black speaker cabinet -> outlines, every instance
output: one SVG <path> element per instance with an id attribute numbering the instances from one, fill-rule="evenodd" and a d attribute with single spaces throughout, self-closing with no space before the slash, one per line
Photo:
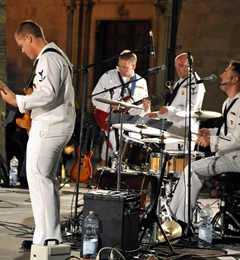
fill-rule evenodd
<path id="1" fill-rule="evenodd" d="M 101 194 L 93 193 L 84 195 L 83 221 L 92 209 L 99 220 L 99 237 L 98 248 L 99 250 L 105 247 L 113 247 L 118 250 L 126 257 L 130 256 L 134 256 L 138 254 L 138 246 L 139 224 L 140 194 L 129 193 L 111 192 L 111 195 L 105 194 Z M 109 254 L 111 250 L 102 250 L 100 255 L 100 259 L 108 259 Z M 81 255 L 82 257 L 83 240 L 81 242 Z M 119 258 L 119 255 L 114 250 L 114 256 Z M 82 237 L 83 238 L 85 233 L 85 229 L 83 226 Z"/>

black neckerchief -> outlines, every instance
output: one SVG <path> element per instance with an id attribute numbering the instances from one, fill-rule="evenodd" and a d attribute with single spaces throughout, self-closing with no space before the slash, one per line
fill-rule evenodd
<path id="1" fill-rule="evenodd" d="M 189 77 L 188 76 L 180 83 L 178 82 L 176 87 L 174 89 L 170 97 L 169 101 L 167 105 L 170 106 L 176 96 L 178 91 L 180 87 Z"/>
<path id="2" fill-rule="evenodd" d="M 235 98 L 229 106 L 227 108 L 227 105 L 225 106 L 223 115 L 221 124 L 220 125 L 218 128 L 217 134 L 215 135 L 219 135 L 220 133 L 221 128 L 224 123 L 224 133 L 226 137 L 227 133 L 227 115 L 230 110 L 235 103 L 238 99 L 239 98 Z"/>

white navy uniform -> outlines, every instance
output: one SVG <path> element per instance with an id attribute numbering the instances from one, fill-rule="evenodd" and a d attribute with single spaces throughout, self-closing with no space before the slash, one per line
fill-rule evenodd
<path id="1" fill-rule="evenodd" d="M 165 115 L 161 115 L 157 113 L 158 117 L 163 119 L 167 119 L 172 122 L 174 127 L 184 130 L 178 135 L 184 133 L 185 129 L 188 129 L 189 123 L 189 119 L 182 117 L 176 115 L 177 112 L 185 111 L 189 111 L 189 90 L 188 83 L 189 85 L 189 80 L 185 78 L 181 78 L 176 82 L 175 87 L 179 84 L 181 84 L 175 97 L 172 102 L 169 106 L 167 104 L 168 111 Z M 195 81 L 200 79 L 198 75 L 195 72 L 196 79 L 191 73 L 191 111 L 195 111 L 202 108 L 203 101 L 205 92 L 205 85 L 201 83 L 196 85 Z M 178 150 L 180 144 L 183 151 L 188 150 L 188 146 L 184 142 L 183 140 L 179 140 L 179 142 L 175 142 L 171 144 L 167 143 L 165 148 L 168 150 Z M 191 118 L 191 130 L 193 133 L 197 133 L 199 128 L 199 124 L 195 118 Z M 191 150 L 195 149 L 194 148 L 194 142 L 191 143 Z M 192 140 L 194 141 L 196 139 L 196 135 L 192 135 Z"/>
<path id="2" fill-rule="evenodd" d="M 215 156 L 206 158 L 202 160 L 196 161 L 191 164 L 191 190 L 190 194 L 191 200 L 191 206 L 188 205 L 188 167 L 186 167 L 180 179 L 171 202 L 170 205 L 171 209 L 178 219 L 188 223 L 188 208 L 190 207 L 191 219 L 192 221 L 192 214 L 195 207 L 198 195 L 202 185 L 202 180 L 208 179 L 212 176 L 228 171 L 239 172 L 240 166 L 240 92 L 231 100 L 228 98 L 223 105 L 222 110 L 223 112 L 226 105 L 230 105 L 235 98 L 238 98 L 227 114 L 227 134 L 225 137 L 224 128 L 224 124 L 221 128 L 219 135 L 217 135 L 218 130 L 217 128 L 209 129 L 211 134 L 210 139 L 210 144 L 211 152 L 215 152 Z"/>
<path id="3" fill-rule="evenodd" d="M 33 244 L 43 244 L 46 239 L 56 239 L 62 242 L 60 222 L 60 208 L 59 183 L 56 175 L 59 165 L 62 149 L 71 137 L 74 129 L 75 119 L 74 90 L 72 84 L 72 72 L 71 63 L 63 52 L 53 43 L 48 43 L 42 50 L 35 61 L 38 60 L 33 81 L 33 93 L 29 95 L 16 95 L 17 103 L 21 114 L 31 110 L 32 123 L 27 144 L 26 167 L 27 177 L 35 224 L 35 228 L 33 240 Z M 42 52 L 48 48 L 53 48 L 58 50 L 62 55 L 51 51 L 46 53 Z"/>

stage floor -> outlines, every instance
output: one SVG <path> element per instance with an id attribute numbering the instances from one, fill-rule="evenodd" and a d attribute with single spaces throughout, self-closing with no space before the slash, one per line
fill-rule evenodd
<path id="1" fill-rule="evenodd" d="M 24 189 L 19 186 L 12 188 L 1 187 L 0 190 L 1 197 L 0 204 L 1 209 L 0 214 L 1 215 L 0 222 L 0 259 L 7 260 L 30 260 L 30 252 L 27 252 L 20 248 L 23 240 L 32 240 L 32 230 L 34 227 L 34 223 L 32 214 L 30 198 L 28 189 Z M 142 259 L 188 259 L 193 258 L 210 259 L 236 259 L 240 258 L 240 241 L 220 240 L 214 240 L 214 245 L 218 247 L 218 249 L 202 249 L 198 248 L 196 240 L 194 238 L 185 243 L 180 243 L 172 245 L 172 250 L 168 245 L 160 244 L 154 250 L 147 248 L 141 248 L 145 253 L 140 252 L 138 256 L 133 258 Z M 76 195 L 75 191 L 76 187 L 75 183 L 70 183 L 60 189 L 61 197 L 61 218 L 64 223 L 74 218 L 76 205 L 75 201 Z M 80 184 L 79 188 L 77 208 L 77 214 L 81 214 L 83 203 L 83 197 L 85 193 L 93 192 L 93 189 L 89 189 L 84 185 Z M 75 239 L 65 239 L 63 243 L 70 243 L 72 246 L 72 255 L 80 258 L 80 242 Z M 215 211 L 217 211 L 217 205 L 216 200 L 205 198 L 203 197 L 201 201 L 204 203 L 208 202 L 211 204 Z M 228 255 L 224 255 L 221 251 L 223 249 L 228 251 Z M 66 231 L 66 235 L 72 235 Z M 70 258 L 74 260 L 78 258 Z"/>

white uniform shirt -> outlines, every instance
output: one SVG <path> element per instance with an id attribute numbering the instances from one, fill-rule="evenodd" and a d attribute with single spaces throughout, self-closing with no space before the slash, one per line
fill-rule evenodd
<path id="1" fill-rule="evenodd" d="M 32 94 L 28 95 L 16 95 L 17 104 L 21 113 L 24 113 L 31 110 L 32 124 L 38 124 L 43 130 L 64 133 L 70 133 L 73 131 L 75 122 L 75 115 L 74 90 L 72 85 L 65 84 L 73 81 L 68 78 L 73 77 L 69 70 L 69 65 L 71 68 L 71 64 L 66 55 L 53 43 L 48 43 L 42 50 L 35 61 L 39 59 L 35 72 L 35 76 L 33 82 L 34 85 Z M 42 55 L 43 51 L 48 48 L 56 48 L 63 56 L 63 57 L 57 53 L 50 51 Z M 59 78 L 55 76 L 59 74 Z"/>
<path id="2" fill-rule="evenodd" d="M 121 98 L 121 92 L 122 88 L 117 69 L 113 69 L 113 70 L 108 71 L 102 75 L 102 76 L 99 80 L 92 93 L 92 95 L 96 94 L 113 87 L 119 86 L 118 88 L 114 89 L 114 93 L 112 97 L 112 99 L 109 91 L 106 92 L 95 96 L 92 98 L 92 102 L 96 107 L 96 108 L 109 113 L 110 109 L 110 105 L 95 100 L 96 97 L 101 98 L 103 98 L 115 100 L 120 100 Z M 136 75 L 136 79 L 140 79 L 136 81 L 136 86 L 134 92 L 133 94 L 132 92 L 132 100 L 127 101 L 131 103 L 132 103 L 140 100 L 144 98 L 148 97 L 148 93 L 147 84 L 146 80 L 142 78 L 137 74 Z M 131 115 L 135 115 L 144 116 L 145 114 L 150 112 L 150 110 L 145 112 L 144 111 L 143 109 L 138 109 L 132 108 L 127 112 Z M 123 77 L 124 83 L 129 81 L 130 79 L 131 78 Z M 132 84 L 130 82 L 129 86 L 130 90 L 132 88 Z M 142 107 L 142 105 L 139 106 Z"/>
<path id="3" fill-rule="evenodd" d="M 189 93 L 188 80 L 185 80 L 183 84 L 180 87 L 175 97 L 170 106 L 167 106 L 169 112 L 163 115 L 158 114 L 158 117 L 168 119 L 168 120 L 173 122 L 173 126 L 183 129 L 185 129 L 189 124 L 189 118 L 187 118 L 181 117 L 176 115 L 177 112 L 184 111 L 189 111 Z M 192 74 L 191 77 L 191 111 L 195 111 L 202 108 L 202 104 L 205 92 L 205 89 L 204 84 L 195 84 L 195 79 Z M 191 118 L 191 131 L 195 133 L 197 133 L 199 128 L 199 124 L 195 118 Z M 180 84 L 184 79 L 180 79 L 175 85 L 175 88 L 178 83 Z M 196 75 L 196 79 L 200 79 L 198 75 Z M 194 135 L 193 138 L 196 138 L 196 135 Z M 185 114 L 188 115 L 188 112 Z"/>

